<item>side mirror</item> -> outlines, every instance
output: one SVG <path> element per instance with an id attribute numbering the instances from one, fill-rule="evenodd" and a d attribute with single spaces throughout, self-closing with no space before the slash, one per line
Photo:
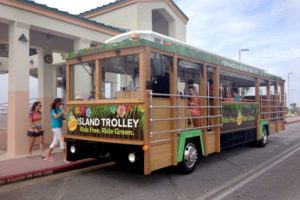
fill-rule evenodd
<path id="1" fill-rule="evenodd" d="M 147 81 L 146 84 L 146 89 L 149 90 L 153 90 L 153 87 L 156 83 L 157 85 L 157 78 L 153 78 L 151 81 Z"/>
<path id="2" fill-rule="evenodd" d="M 148 90 L 152 90 L 153 85 L 153 81 L 147 81 L 146 84 L 146 89 Z"/>

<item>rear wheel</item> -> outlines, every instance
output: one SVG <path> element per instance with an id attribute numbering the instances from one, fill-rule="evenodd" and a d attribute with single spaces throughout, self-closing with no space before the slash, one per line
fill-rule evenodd
<path id="1" fill-rule="evenodd" d="M 258 145 L 261 147 L 265 147 L 267 145 L 268 141 L 268 131 L 267 126 L 264 126 L 263 129 L 263 135 L 259 141 L 258 140 Z"/>
<path id="2" fill-rule="evenodd" d="M 185 144 L 185 148 L 183 154 L 183 161 L 178 164 L 178 169 L 180 173 L 184 174 L 188 174 L 194 171 L 195 167 L 196 167 L 198 160 L 198 152 L 197 147 L 194 141 L 192 140 L 187 140 Z"/>

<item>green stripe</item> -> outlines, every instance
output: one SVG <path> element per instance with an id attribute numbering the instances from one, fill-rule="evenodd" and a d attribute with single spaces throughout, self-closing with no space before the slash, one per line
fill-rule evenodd
<path id="1" fill-rule="evenodd" d="M 269 124 L 270 123 L 266 120 L 261 120 L 260 125 L 260 138 L 262 138 L 264 133 L 263 132 L 263 127 Z"/>

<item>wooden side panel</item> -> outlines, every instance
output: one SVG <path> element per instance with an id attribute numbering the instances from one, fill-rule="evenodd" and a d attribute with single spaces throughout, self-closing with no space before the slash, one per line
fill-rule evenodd
<path id="1" fill-rule="evenodd" d="M 171 166 L 173 163 L 172 155 L 173 151 L 172 145 L 173 143 L 172 137 L 177 133 L 156 133 L 158 132 L 174 130 L 174 128 L 172 125 L 172 120 L 166 120 L 172 118 L 172 114 L 171 109 L 173 108 L 153 108 L 150 115 L 153 120 L 158 119 L 167 119 L 162 121 L 155 121 L 151 122 L 151 126 L 150 129 L 153 134 L 150 138 L 151 145 L 150 150 L 151 157 L 150 158 L 150 170 L 153 171 L 164 167 Z M 169 98 L 165 98 L 153 97 L 152 102 L 152 106 L 171 106 L 171 101 Z"/>
<path id="2" fill-rule="evenodd" d="M 276 122 L 271 122 L 269 125 L 269 130 L 270 134 L 274 134 L 276 131 Z"/>
<path id="3" fill-rule="evenodd" d="M 167 119 L 171 118 L 171 108 L 153 108 L 151 114 L 151 118 L 155 120 L 156 119 Z M 165 131 L 172 130 L 171 122 L 173 122 L 170 120 L 163 120 L 165 121 L 160 121 L 152 122 L 151 127 L 151 132 Z M 158 98 L 154 97 L 152 103 L 153 106 L 170 106 L 171 104 L 171 102 L 169 98 Z"/>
<path id="4" fill-rule="evenodd" d="M 283 124 L 281 119 L 279 122 L 278 120 L 278 131 L 284 130 L 282 124 Z"/>
<path id="5" fill-rule="evenodd" d="M 150 154 L 151 152 L 150 165 L 151 171 L 152 171 L 165 167 L 170 166 L 172 163 L 172 144 L 171 142 L 169 143 L 164 143 L 153 145 L 151 147 Z"/>
<path id="6" fill-rule="evenodd" d="M 180 108 L 179 111 L 179 117 L 182 118 L 186 118 L 188 115 L 188 109 L 187 107 L 185 108 Z M 186 119 L 181 119 L 179 123 L 180 130 L 181 129 L 186 129 L 188 126 L 188 120 Z M 182 106 L 187 106 L 187 104 L 188 104 L 186 99 L 180 99 L 179 101 L 179 105 Z"/>
<path id="7" fill-rule="evenodd" d="M 213 132 L 207 132 L 205 135 L 205 139 L 204 141 L 205 145 L 204 143 L 205 149 L 205 154 L 207 155 L 213 153 L 217 152 L 216 151 L 216 136 L 215 132 L 211 131 Z"/>

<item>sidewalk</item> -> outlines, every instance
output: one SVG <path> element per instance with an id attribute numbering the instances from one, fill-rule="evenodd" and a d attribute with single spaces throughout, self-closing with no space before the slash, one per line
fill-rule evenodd
<path id="1" fill-rule="evenodd" d="M 27 158 L 23 156 L 19 157 L 10 158 L 4 155 L 0 155 L 0 186 L 2 185 L 16 182 L 33 178 L 49 175 L 70 170 L 75 169 L 81 168 L 97 164 L 107 161 L 107 159 L 103 159 L 102 161 L 95 159 L 89 159 L 81 160 L 76 162 L 68 163 L 63 162 L 63 158 L 62 153 L 58 152 L 53 154 L 55 161 L 46 161 L 40 157 L 40 155 L 33 156 L 32 158 Z"/>
<path id="2" fill-rule="evenodd" d="M 293 117 L 287 117 L 286 119 L 286 123 L 289 124 L 293 123 L 300 122 L 300 116 L 297 116 Z"/>

